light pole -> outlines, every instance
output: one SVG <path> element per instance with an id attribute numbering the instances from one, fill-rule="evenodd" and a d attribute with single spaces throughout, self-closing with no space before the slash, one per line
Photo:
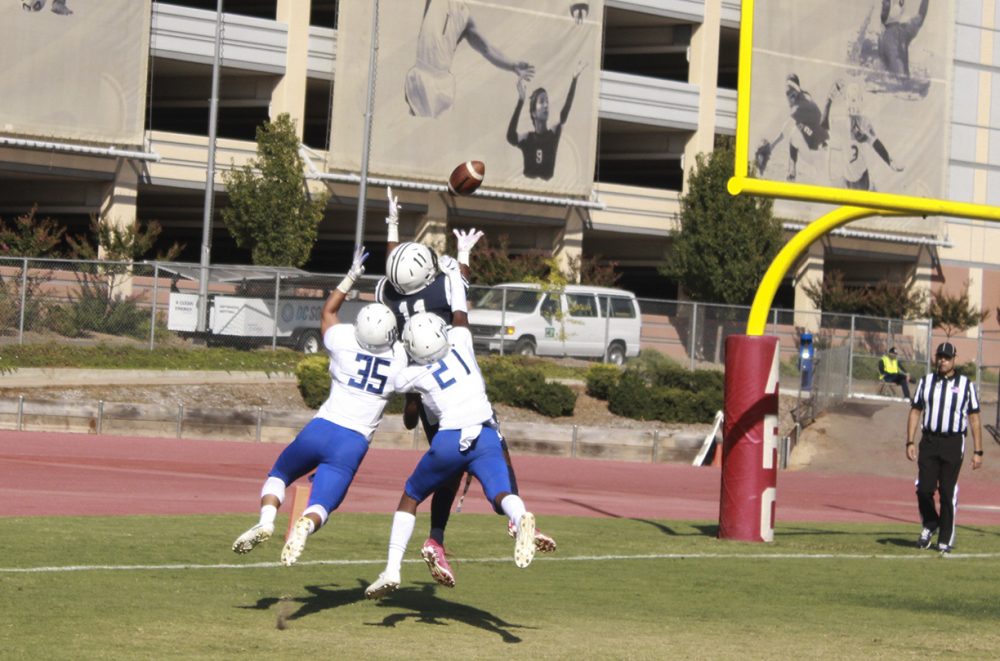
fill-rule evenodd
<path id="1" fill-rule="evenodd" d="M 208 281 L 211 251 L 212 225 L 214 189 L 219 78 L 221 62 L 223 11 L 223 0 L 217 0 L 217 9 L 215 35 L 215 45 L 212 72 L 209 124 L 208 155 L 204 201 L 202 242 L 201 249 L 197 330 L 202 333 L 207 329 L 208 291 Z"/>

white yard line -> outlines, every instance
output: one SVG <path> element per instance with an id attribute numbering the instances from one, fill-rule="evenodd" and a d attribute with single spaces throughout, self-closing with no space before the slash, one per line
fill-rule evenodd
<path id="1" fill-rule="evenodd" d="M 536 561 L 546 562 L 598 562 L 640 560 L 744 559 L 753 560 L 888 560 L 910 561 L 939 559 L 939 553 L 923 551 L 915 552 L 911 555 L 892 554 L 770 553 L 726 554 L 722 553 L 690 553 L 553 557 L 537 557 Z M 254 563 L 129 565 L 79 565 L 36 567 L 0 567 L 0 574 L 81 572 L 86 571 L 131 571 L 265 569 L 283 567 L 279 562 Z M 318 560 L 297 562 L 296 566 L 384 565 L 385 559 L 363 560 Z M 991 559 L 1000 558 L 1000 553 L 950 553 L 948 560 Z M 511 557 L 496 558 L 451 558 L 455 562 L 463 564 L 507 563 L 512 561 Z M 406 564 L 422 564 L 423 560 L 405 560 Z"/>

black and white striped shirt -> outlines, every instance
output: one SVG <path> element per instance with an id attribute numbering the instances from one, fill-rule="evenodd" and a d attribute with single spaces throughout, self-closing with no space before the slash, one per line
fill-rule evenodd
<path id="1" fill-rule="evenodd" d="M 974 384 L 966 377 L 955 373 L 949 378 L 940 376 L 935 372 L 921 378 L 917 385 L 912 404 L 913 409 L 922 410 L 921 423 L 922 431 L 938 434 L 965 434 L 968 426 L 968 414 L 980 412 L 980 405 Z"/>

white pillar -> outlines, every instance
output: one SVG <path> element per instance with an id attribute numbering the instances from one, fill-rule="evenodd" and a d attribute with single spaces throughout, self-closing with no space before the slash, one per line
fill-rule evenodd
<path id="1" fill-rule="evenodd" d="M 277 0 L 276 20 L 288 25 L 285 74 L 277 83 L 271 97 L 270 116 L 272 121 L 283 113 L 288 113 L 295 123 L 297 134 L 301 141 L 304 127 L 307 79 L 310 8 L 311 2 L 303 0 Z"/>
<path id="2" fill-rule="evenodd" d="M 796 267 L 793 284 L 795 289 L 794 304 L 794 325 L 798 328 L 803 328 L 810 331 L 819 331 L 820 310 L 807 295 L 805 291 L 807 286 L 822 286 L 824 277 L 824 245 L 819 241 L 811 245 Z"/>
<path id="3" fill-rule="evenodd" d="M 569 274 L 571 263 L 575 261 L 579 267 L 583 252 L 584 219 L 588 211 L 584 209 L 570 207 L 568 208 L 564 227 L 554 237 L 552 252 L 561 271 L 565 274 Z M 574 282 L 579 282 L 579 273 L 577 273 Z"/>
<path id="4" fill-rule="evenodd" d="M 687 192 L 688 178 L 695 164 L 695 157 L 699 154 L 707 154 L 713 151 L 715 142 L 717 79 L 718 71 L 722 0 L 704 0 L 704 22 L 694 28 L 689 49 L 689 69 L 688 82 L 699 87 L 699 100 L 698 127 L 687 141 L 684 152 L 684 176 L 683 191 Z"/>

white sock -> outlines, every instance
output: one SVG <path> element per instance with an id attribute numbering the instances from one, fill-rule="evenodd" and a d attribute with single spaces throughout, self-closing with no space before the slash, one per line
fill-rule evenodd
<path id="1" fill-rule="evenodd" d="M 326 523 L 329 515 L 325 507 L 319 504 L 315 504 L 306 508 L 303 513 L 303 516 L 310 513 L 314 514 L 320 518 L 320 525 L 316 528 L 320 527 Z"/>
<path id="2" fill-rule="evenodd" d="M 265 505 L 261 507 L 259 524 L 265 526 L 274 524 L 277 512 L 277 507 L 272 505 Z"/>
<path id="3" fill-rule="evenodd" d="M 285 499 L 286 486 L 283 480 L 277 477 L 269 476 L 265 481 L 261 493 L 261 498 L 268 495 L 272 495 L 278 499 L 280 505 Z"/>
<path id="4" fill-rule="evenodd" d="M 515 525 L 519 529 L 521 517 L 526 511 L 526 506 L 519 496 L 512 494 L 502 499 L 500 504 L 503 511 Z"/>
<path id="5" fill-rule="evenodd" d="M 401 566 L 408 542 L 413 532 L 415 525 L 415 515 L 406 512 L 398 511 L 394 514 L 388 549 L 388 557 L 386 571 L 399 574 L 401 570 Z"/>

